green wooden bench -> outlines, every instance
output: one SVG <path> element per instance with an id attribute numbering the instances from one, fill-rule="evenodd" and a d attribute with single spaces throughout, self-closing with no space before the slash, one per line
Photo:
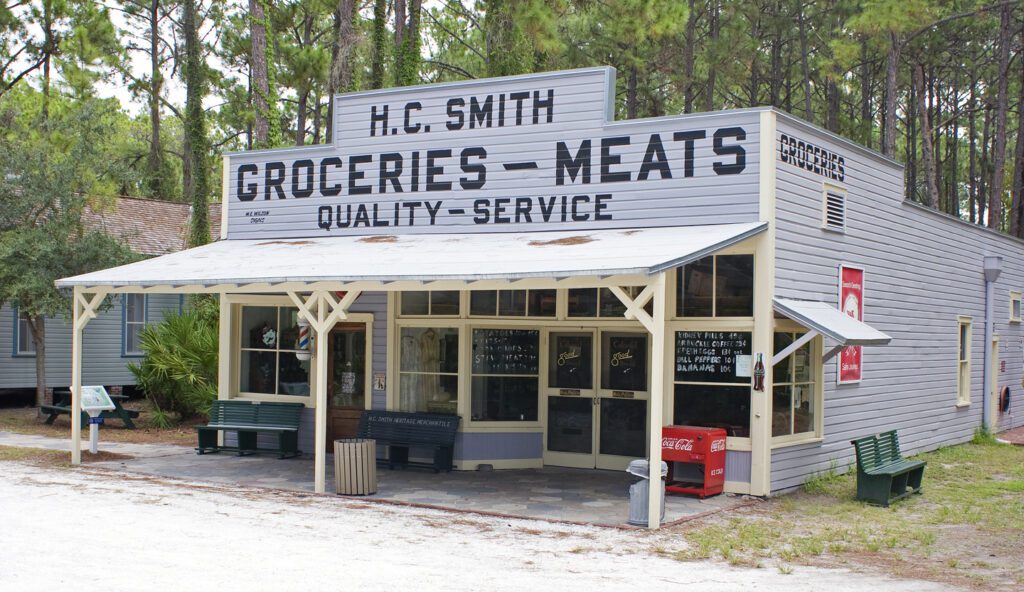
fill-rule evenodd
<path id="1" fill-rule="evenodd" d="M 234 400 L 216 400 L 211 408 L 207 425 L 197 426 L 198 440 L 197 454 L 215 453 L 224 450 L 236 452 L 239 456 L 264 452 L 273 452 L 278 454 L 279 458 L 289 458 L 301 455 L 298 445 L 298 432 L 303 405 L 299 403 L 275 403 Z M 278 448 L 259 448 L 258 443 L 258 433 L 277 434 Z M 237 435 L 237 446 L 218 446 L 218 432 L 234 431 Z"/>
<path id="2" fill-rule="evenodd" d="M 852 440 L 856 452 L 857 470 L 857 499 L 885 507 L 894 501 L 916 493 L 920 493 L 925 465 L 924 461 L 909 460 L 902 457 L 896 430 Z"/>

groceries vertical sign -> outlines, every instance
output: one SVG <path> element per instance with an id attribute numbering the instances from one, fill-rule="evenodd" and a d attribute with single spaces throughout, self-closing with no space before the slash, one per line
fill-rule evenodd
<path id="1" fill-rule="evenodd" d="M 843 313 L 859 321 L 863 321 L 864 291 L 864 269 L 842 265 L 839 269 L 840 289 L 840 306 Z M 838 384 L 855 383 L 861 381 L 863 368 L 862 361 L 862 346 L 847 346 L 841 350 L 838 363 Z"/>
<path id="2" fill-rule="evenodd" d="M 741 222 L 758 221 L 757 158 L 758 113 L 740 113 L 733 116 L 687 116 L 618 122 L 609 121 L 614 98 L 614 71 L 604 68 L 345 94 L 334 98 L 333 141 L 331 145 L 231 154 L 227 189 L 229 238 L 295 237 L 442 232 L 508 232 Z"/>

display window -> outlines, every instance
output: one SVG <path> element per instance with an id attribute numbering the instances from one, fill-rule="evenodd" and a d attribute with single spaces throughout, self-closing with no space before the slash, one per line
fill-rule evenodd
<path id="1" fill-rule="evenodd" d="M 677 273 L 676 300 L 676 317 L 753 317 L 754 256 L 745 254 L 709 256 L 686 265 Z"/>
<path id="2" fill-rule="evenodd" d="M 242 306 L 240 328 L 239 391 L 243 394 L 306 396 L 310 395 L 310 363 L 308 359 L 304 361 L 298 359 L 298 310 L 293 307 L 271 306 Z"/>
<path id="3" fill-rule="evenodd" d="M 478 422 L 534 422 L 538 421 L 539 391 L 540 332 L 534 329 L 474 328 L 472 332 L 471 373 L 471 419 Z"/>
<path id="4" fill-rule="evenodd" d="M 816 432 L 818 407 L 816 393 L 817 383 L 815 370 L 813 346 L 817 341 L 811 340 L 775 365 L 773 373 L 772 414 L 772 437 L 778 437 Z M 774 351 L 781 351 L 793 344 L 801 335 L 800 333 L 784 332 L 775 332 L 774 337 Z"/>
<path id="5" fill-rule="evenodd" d="M 399 357 L 399 389 L 398 410 L 411 412 L 456 413 L 458 400 L 459 342 L 459 329 L 447 327 L 403 327 L 400 332 Z"/>

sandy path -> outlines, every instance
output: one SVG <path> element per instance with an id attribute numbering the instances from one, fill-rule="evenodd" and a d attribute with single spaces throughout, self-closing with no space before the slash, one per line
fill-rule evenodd
<path id="1" fill-rule="evenodd" d="M 210 486 L 197 487 L 88 469 L 51 469 L 8 462 L 0 464 L 0 590 L 22 591 L 67 589 L 86 590 L 364 590 L 401 591 L 581 590 L 594 591 L 691 589 L 703 592 L 745 590 L 913 591 L 948 590 L 945 586 L 917 581 L 899 581 L 843 571 L 797 567 L 791 575 L 774 569 L 735 569 L 716 562 L 677 562 L 652 550 L 679 548 L 679 535 L 556 525 L 540 522 L 491 519 L 424 510 L 367 504 L 334 498 Z"/>

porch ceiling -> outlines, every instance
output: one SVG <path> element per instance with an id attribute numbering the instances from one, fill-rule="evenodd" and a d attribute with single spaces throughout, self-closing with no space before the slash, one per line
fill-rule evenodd
<path id="1" fill-rule="evenodd" d="M 361 283 L 363 289 L 399 290 L 409 283 L 517 281 L 539 278 L 554 280 L 585 277 L 632 276 L 646 277 L 705 256 L 765 231 L 767 223 L 755 223 L 656 228 L 530 233 L 443 234 L 295 239 L 227 240 L 118 267 L 58 280 L 56 286 L 105 291 L 246 291 L 238 288 L 249 287 L 253 291 L 282 291 L 284 284 L 318 285 L 324 290 L 333 285 Z"/>

